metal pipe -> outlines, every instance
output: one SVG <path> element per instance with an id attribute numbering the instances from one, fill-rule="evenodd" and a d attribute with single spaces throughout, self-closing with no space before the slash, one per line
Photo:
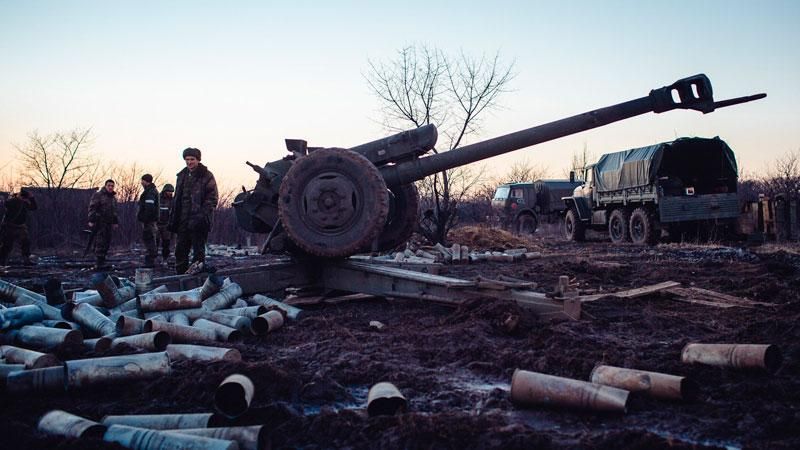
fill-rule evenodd
<path id="1" fill-rule="evenodd" d="M 192 325 L 191 324 L 189 319 L 185 314 L 177 313 L 173 315 L 170 317 L 169 322 L 177 325 L 188 326 Z"/>
<path id="2" fill-rule="evenodd" d="M 86 303 L 90 304 L 94 306 L 104 306 L 104 301 L 101 295 L 96 291 L 88 291 L 83 293 L 77 292 L 73 293 L 72 303 Z"/>
<path id="3" fill-rule="evenodd" d="M 28 325 L 21 328 L 16 337 L 17 342 L 24 345 L 40 349 L 51 350 L 64 344 L 80 344 L 83 340 L 83 334 L 78 330 L 69 330 Z"/>
<path id="4" fill-rule="evenodd" d="M 167 320 L 171 320 L 174 315 L 179 314 L 186 316 L 190 321 L 206 317 L 211 311 L 204 308 L 193 308 L 191 309 L 185 309 L 168 311 L 150 312 L 144 313 L 145 319 L 149 319 L 160 314 Z"/>
<path id="5" fill-rule="evenodd" d="M 65 379 L 65 372 L 63 366 L 50 367 L 12 372 L 6 378 L 6 391 L 12 395 L 17 395 L 34 392 L 65 392 L 66 388 Z"/>
<path id="6" fill-rule="evenodd" d="M 368 394 L 367 410 L 370 417 L 382 415 L 396 415 L 394 414 L 405 412 L 407 408 L 407 401 L 396 386 L 388 382 L 379 382 L 372 386 Z"/>
<path id="7" fill-rule="evenodd" d="M 227 308 L 237 300 L 242 294 L 242 289 L 240 285 L 234 282 L 233 282 L 228 285 L 223 287 L 219 292 L 206 299 L 202 302 L 203 308 L 211 311 L 221 309 Z"/>
<path id="8" fill-rule="evenodd" d="M 55 355 L 42 353 L 35 351 L 8 345 L 0 346 L 0 353 L 7 363 L 23 364 L 26 369 L 35 369 L 56 366 L 60 366 L 62 363 Z"/>
<path id="9" fill-rule="evenodd" d="M 252 319 L 267 312 L 268 311 L 267 307 L 259 305 L 254 306 L 250 306 L 235 308 L 219 310 L 215 312 L 233 315 L 246 317 Z"/>
<path id="10" fill-rule="evenodd" d="M 16 371 L 25 370 L 25 366 L 22 364 L 12 364 L 2 363 L 0 366 L 0 382 L 4 383 L 6 376 L 11 373 Z"/>
<path id="11" fill-rule="evenodd" d="M 83 342 L 84 348 L 90 351 L 97 353 L 102 353 L 110 349 L 112 344 L 112 339 L 108 337 L 104 336 L 99 338 L 89 339 L 84 339 Z"/>
<path id="12" fill-rule="evenodd" d="M 168 450 L 181 449 L 204 450 L 239 450 L 238 443 L 228 440 L 223 440 L 198 436 L 175 433 L 168 433 L 161 431 L 130 427 L 123 425 L 112 425 L 106 431 L 103 438 L 106 442 L 116 443 L 133 450 Z"/>
<path id="13" fill-rule="evenodd" d="M 626 412 L 629 392 L 618 388 L 594 384 L 588 382 L 517 369 L 512 376 L 510 399 L 516 404 L 523 405 L 537 404 L 598 411 Z"/>
<path id="14" fill-rule="evenodd" d="M 118 287 L 111 276 L 104 273 L 95 273 L 91 278 L 91 284 L 98 292 L 103 301 L 103 305 L 109 308 L 112 308 L 124 302 L 127 298 L 123 300 L 121 293 L 118 292 Z"/>
<path id="15" fill-rule="evenodd" d="M 37 428 L 40 432 L 51 435 L 75 438 L 92 438 L 99 439 L 103 437 L 107 427 L 96 422 L 66 412 L 61 410 L 52 410 L 41 417 L 38 423 Z"/>
<path id="16" fill-rule="evenodd" d="M 212 428 L 177 429 L 173 430 L 164 430 L 164 432 L 186 434 L 233 441 L 238 443 L 239 447 L 243 450 L 265 450 L 270 448 L 269 436 L 267 427 L 263 425 L 254 425 L 252 426 L 224 427 Z"/>
<path id="17" fill-rule="evenodd" d="M 282 313 L 276 310 L 271 310 L 266 313 L 256 317 L 251 323 L 252 331 L 254 335 L 260 335 L 272 332 L 283 326 L 284 321 L 284 317 Z"/>
<path id="18" fill-rule="evenodd" d="M 124 344 L 154 352 L 159 352 L 164 351 L 171 342 L 171 337 L 167 332 L 161 331 L 155 331 L 153 332 L 145 333 L 121 337 L 118 337 L 112 340 L 111 349 L 123 344 Z"/>
<path id="19" fill-rule="evenodd" d="M 133 415 L 106 415 L 101 419 L 101 423 L 107 426 L 116 425 L 121 425 L 159 430 L 176 429 L 189 429 L 206 428 L 214 425 L 214 414 L 210 413 L 188 413 L 184 414 L 155 414 Z"/>
<path id="20" fill-rule="evenodd" d="M 203 303 L 200 297 L 200 293 L 196 291 L 184 291 L 182 292 L 170 292 L 150 294 L 142 294 L 139 298 L 139 309 L 143 312 L 164 311 L 179 310 L 183 309 L 200 308 Z"/>
<path id="21" fill-rule="evenodd" d="M 60 309 L 51 305 L 47 304 L 43 296 L 35 297 L 25 294 L 23 294 L 16 297 L 14 304 L 17 306 L 30 305 L 38 306 L 42 310 L 43 314 L 46 319 L 58 320 L 63 318 Z M 39 294 L 30 293 L 38 296 Z"/>
<path id="22" fill-rule="evenodd" d="M 189 326 L 185 326 L 167 322 L 155 320 L 147 320 L 144 327 L 144 332 L 161 331 L 169 333 L 173 342 L 178 343 L 207 342 L 215 342 L 219 340 L 216 331 Z"/>
<path id="23" fill-rule="evenodd" d="M 97 308 L 87 303 L 80 303 L 76 305 L 69 303 L 67 304 L 70 318 L 86 328 L 101 336 L 112 334 L 116 332 L 116 324 L 111 320 L 100 312 Z"/>
<path id="24" fill-rule="evenodd" d="M 23 305 L 0 310 L 0 330 L 6 330 L 12 328 L 18 328 L 22 326 L 43 321 L 44 319 L 44 315 L 42 310 L 39 306 L 33 305 Z"/>
<path id="25" fill-rule="evenodd" d="M 242 335 L 240 331 L 236 329 L 204 319 L 198 319 L 194 321 L 192 326 L 195 328 L 209 330 L 215 332 L 217 340 L 224 342 L 238 342 L 242 340 Z"/>
<path id="26" fill-rule="evenodd" d="M 66 303 L 66 297 L 63 288 L 61 280 L 58 278 L 48 278 L 44 285 L 44 290 L 45 294 L 46 302 L 51 305 L 60 305 Z"/>
<path id="27" fill-rule="evenodd" d="M 47 304 L 45 296 L 23 288 L 6 281 L 0 279 L 0 298 L 4 298 L 14 303 L 16 303 L 20 298 L 27 297 L 34 299 L 41 303 Z"/>
<path id="28" fill-rule="evenodd" d="M 239 330 L 242 333 L 247 333 L 250 331 L 251 321 L 248 317 L 227 314 L 215 311 L 207 315 L 207 320 L 223 325 Z"/>
<path id="29" fill-rule="evenodd" d="M 152 289 L 153 269 L 149 268 L 137 268 L 135 271 L 134 281 L 137 293 L 140 294 L 144 293 Z"/>
<path id="30" fill-rule="evenodd" d="M 236 349 L 194 345 L 189 345 L 171 344 L 166 347 L 166 351 L 170 358 L 170 361 L 181 361 L 185 360 L 200 361 L 218 361 L 241 362 L 241 353 Z"/>
<path id="31" fill-rule="evenodd" d="M 254 394 L 254 386 L 251 380 L 246 376 L 239 374 L 233 374 L 224 379 L 220 385 L 216 389 L 214 400 L 215 407 L 218 412 L 229 419 L 234 419 L 242 415 L 248 410 Z"/>
<path id="32" fill-rule="evenodd" d="M 301 309 L 285 303 L 259 294 L 255 294 L 248 302 L 255 305 L 262 305 L 268 307 L 276 307 L 284 312 L 289 319 L 293 321 L 301 320 L 304 316 L 304 311 Z"/>
<path id="33" fill-rule="evenodd" d="M 66 362 L 67 381 L 68 389 L 79 388 L 107 382 L 130 381 L 146 379 L 170 374 L 169 358 L 165 351 L 158 353 L 152 353 L 118 356 L 76 360 L 71 360 Z"/>
<path id="34" fill-rule="evenodd" d="M 645 393 L 655 398 L 678 400 L 691 399 L 695 397 L 697 390 L 696 384 L 684 377 L 661 373 L 616 367 L 612 366 L 598 365 L 592 370 L 590 382 L 627 390 L 631 392 L 640 392 Z"/>
<path id="35" fill-rule="evenodd" d="M 118 318 L 116 322 L 116 333 L 120 336 L 127 336 L 144 333 L 145 320 L 143 320 L 123 315 Z"/>
<path id="36" fill-rule="evenodd" d="M 748 369 L 764 369 L 771 373 L 776 372 L 782 363 L 782 354 L 778 347 L 773 345 L 745 344 L 711 344 L 689 343 L 682 349 L 681 362 L 689 364 L 698 363 L 712 366 Z"/>
<path id="37" fill-rule="evenodd" d="M 218 275 L 212 272 L 206 279 L 201 287 L 199 292 L 201 300 L 205 300 L 215 294 L 219 292 L 222 287 L 223 283 L 223 279 Z"/>
<path id="38" fill-rule="evenodd" d="M 47 327 L 63 329 L 69 329 L 78 330 L 80 329 L 80 325 L 76 323 L 64 320 L 55 320 L 47 319 L 42 321 L 42 325 Z"/>
<path id="39" fill-rule="evenodd" d="M 240 298 L 239 298 L 229 307 L 232 308 L 244 308 L 249 306 L 249 305 L 244 299 Z"/>

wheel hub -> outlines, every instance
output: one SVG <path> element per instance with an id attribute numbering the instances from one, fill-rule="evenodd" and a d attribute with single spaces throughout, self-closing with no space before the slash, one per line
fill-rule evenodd
<path id="1" fill-rule="evenodd" d="M 325 232 L 335 232 L 351 223 L 357 215 L 359 208 L 357 189 L 354 182 L 341 174 L 333 172 L 328 172 L 319 175 L 309 182 L 303 191 L 303 203 L 305 214 L 304 218 L 309 225 L 318 230 Z"/>

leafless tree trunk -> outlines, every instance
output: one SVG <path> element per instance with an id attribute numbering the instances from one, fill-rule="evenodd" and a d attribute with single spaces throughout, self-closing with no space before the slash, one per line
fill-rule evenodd
<path id="1" fill-rule="evenodd" d="M 588 150 L 588 146 L 585 142 L 581 150 L 577 150 L 573 152 L 572 158 L 569 169 L 565 171 L 564 176 L 565 178 L 569 177 L 569 172 L 573 170 L 577 179 L 581 179 L 583 176 L 584 169 L 588 166 L 596 162 L 597 158 L 596 155 Z"/>
<path id="2" fill-rule="evenodd" d="M 369 69 L 365 77 L 370 88 L 380 103 L 384 128 L 394 131 L 435 123 L 445 140 L 445 146 L 440 145 L 434 152 L 457 150 L 471 135 L 479 133 L 485 112 L 499 107 L 497 97 L 507 91 L 507 85 L 513 79 L 512 64 L 502 64 L 499 52 L 492 57 L 473 58 L 462 52 L 456 57 L 448 56 L 441 50 L 424 46 L 409 46 L 399 51 L 396 58 L 383 62 L 369 61 Z M 461 167 L 436 174 L 418 183 L 422 207 L 427 210 L 425 216 L 433 222 L 433 226 L 422 230 L 431 242 L 445 242 L 448 231 L 456 224 L 458 205 L 480 181 L 484 171 L 473 167 Z"/>

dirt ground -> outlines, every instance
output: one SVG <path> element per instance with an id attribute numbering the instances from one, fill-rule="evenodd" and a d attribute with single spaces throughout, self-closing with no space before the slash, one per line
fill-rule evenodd
<path id="1" fill-rule="evenodd" d="M 724 309 L 678 302 L 658 294 L 632 300 L 602 300 L 584 305 L 584 318 L 579 321 L 545 322 L 506 301 L 472 301 L 457 309 L 408 300 L 370 300 L 309 310 L 308 317 L 264 338 L 250 337 L 236 345 L 245 360 L 240 363 L 175 363 L 172 374 L 164 378 L 44 397 L 4 398 L 0 415 L 0 448 L 61 449 L 120 448 L 97 441 L 65 440 L 43 436 L 34 430 L 37 419 L 54 407 L 97 420 L 106 414 L 204 412 L 212 409 L 214 387 L 227 375 L 238 371 L 252 377 L 257 389 L 251 410 L 238 424 L 266 424 L 271 430 L 273 448 L 639 448 L 800 448 L 800 253 L 796 248 L 769 246 L 748 249 L 735 246 L 674 244 L 653 247 L 615 246 L 603 241 L 574 244 L 538 236 L 530 245 L 543 257 L 518 263 L 484 263 L 446 267 L 443 274 L 459 277 L 507 275 L 539 283 L 539 291 L 551 291 L 559 275 L 569 275 L 583 289 L 621 290 L 669 280 L 774 304 L 770 307 Z M 508 393 L 512 372 L 517 368 L 586 380 L 597 363 L 686 375 L 700 384 L 699 396 L 692 402 L 671 402 L 633 396 L 627 414 L 602 414 L 535 407 L 521 409 L 510 402 Z M 785 360 L 776 374 L 682 365 L 679 351 L 688 342 L 725 343 L 768 343 L 780 346 Z M 409 412 L 398 416 L 367 418 L 365 408 L 368 387 L 379 381 L 392 381 L 409 400 Z M 523 318 L 513 334 L 506 333 L 500 322 L 509 311 Z M 62 358 L 91 356 L 72 349 L 58 351 Z M 387 326 L 379 332 L 367 327 L 370 320 L 379 320 Z M 228 265 L 247 264 L 247 259 L 224 261 Z M 597 260 L 619 264 L 595 264 Z"/>

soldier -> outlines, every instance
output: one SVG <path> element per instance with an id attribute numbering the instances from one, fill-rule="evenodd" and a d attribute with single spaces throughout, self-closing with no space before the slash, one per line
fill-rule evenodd
<path id="1" fill-rule="evenodd" d="M 141 184 L 144 190 L 139 197 L 137 219 L 143 226 L 143 231 L 142 238 L 146 251 L 144 266 L 150 268 L 154 267 L 157 255 L 156 236 L 158 231 L 156 223 L 159 217 L 159 194 L 154 182 L 151 174 L 146 174 L 141 177 Z"/>
<path id="2" fill-rule="evenodd" d="M 183 151 L 183 157 L 186 164 L 185 168 L 177 174 L 177 178 L 174 207 L 170 217 L 169 230 L 178 234 L 175 252 L 177 274 L 189 273 L 196 273 L 202 271 L 205 263 L 205 247 L 213 213 L 218 201 L 218 194 L 216 182 L 212 173 L 201 162 L 201 150 L 194 148 L 188 148 Z M 191 270 L 189 264 L 189 252 L 191 248 L 193 254 Z"/>
<path id="3" fill-rule="evenodd" d="M 6 265 L 10 254 L 13 249 L 15 242 L 19 241 L 24 264 L 32 264 L 30 257 L 30 243 L 27 226 L 27 219 L 28 211 L 32 211 L 37 209 L 37 204 L 32 194 L 24 189 L 20 189 L 20 192 L 11 196 L 5 203 L 6 212 L 0 225 L 0 265 Z"/>
<path id="4" fill-rule="evenodd" d="M 165 184 L 159 198 L 158 238 L 159 239 L 162 252 L 162 261 L 165 266 L 171 252 L 171 246 L 172 232 L 168 230 L 169 217 L 173 207 L 173 196 L 175 189 L 172 184 Z"/>
<path id="5" fill-rule="evenodd" d="M 94 193 L 91 199 L 89 207 L 89 216 L 88 225 L 94 237 L 94 251 L 96 259 L 95 270 L 101 270 L 107 268 L 106 263 L 106 257 L 110 244 L 112 235 L 112 231 L 118 228 L 118 218 L 116 210 L 115 185 L 114 180 L 109 179 L 104 183 L 104 187 Z"/>

